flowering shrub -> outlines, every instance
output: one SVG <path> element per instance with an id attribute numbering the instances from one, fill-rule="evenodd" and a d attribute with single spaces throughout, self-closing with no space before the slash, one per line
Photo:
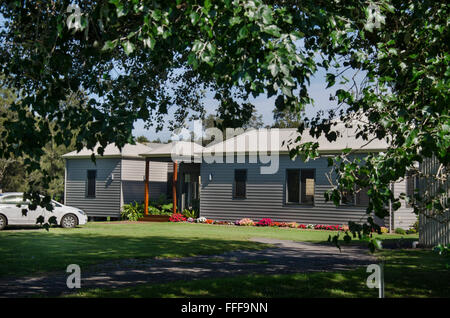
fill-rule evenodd
<path id="1" fill-rule="evenodd" d="M 214 220 L 210 219 L 206 219 L 205 223 L 208 224 L 214 224 Z"/>
<path id="2" fill-rule="evenodd" d="M 307 229 L 314 229 L 314 225 L 312 224 L 308 224 L 307 227 Z"/>
<path id="3" fill-rule="evenodd" d="M 307 226 L 303 224 L 299 224 L 298 227 L 300 229 L 306 229 L 307 227 Z"/>
<path id="4" fill-rule="evenodd" d="M 248 218 L 245 218 L 238 221 L 238 224 L 241 226 L 251 226 L 255 225 L 254 221 Z"/>
<path id="5" fill-rule="evenodd" d="M 264 218 L 262 219 L 255 225 L 260 226 L 271 226 L 272 222 L 273 221 L 269 218 Z"/>
<path id="6" fill-rule="evenodd" d="M 337 225 L 323 225 L 319 224 L 314 226 L 314 229 L 321 230 L 341 231 L 344 229 L 341 226 Z"/>
<path id="7" fill-rule="evenodd" d="M 194 222 L 194 219 L 191 217 L 190 216 L 187 220 L 187 222 L 192 223 Z"/>
<path id="8" fill-rule="evenodd" d="M 201 217 L 197 219 L 197 223 L 205 223 L 206 222 L 206 218 L 205 217 Z"/>
<path id="9" fill-rule="evenodd" d="M 281 223 L 279 222 L 272 222 L 271 226 L 274 227 L 279 227 Z"/>
<path id="10" fill-rule="evenodd" d="M 287 226 L 290 228 L 297 228 L 298 226 L 299 225 L 295 222 L 291 222 L 287 223 Z"/>
<path id="11" fill-rule="evenodd" d="M 175 213 L 171 215 L 169 221 L 172 222 L 182 222 L 186 221 L 186 219 L 182 214 L 178 213 Z"/>
<path id="12" fill-rule="evenodd" d="M 382 234 L 388 233 L 389 232 L 388 228 L 384 227 L 381 227 L 380 229 Z"/>

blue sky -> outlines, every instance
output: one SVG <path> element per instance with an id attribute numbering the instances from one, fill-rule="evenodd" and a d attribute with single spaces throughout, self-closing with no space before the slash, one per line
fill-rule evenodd
<path id="1" fill-rule="evenodd" d="M 315 102 L 315 106 L 308 105 L 306 112 L 306 116 L 311 117 L 319 110 L 325 110 L 336 106 L 335 102 L 329 100 L 329 96 L 338 88 L 330 89 L 326 89 L 325 74 L 323 71 L 319 71 L 312 79 L 309 89 L 310 94 Z M 249 100 L 256 106 L 258 113 L 262 115 L 264 123 L 269 125 L 273 123 L 273 113 L 275 97 L 268 99 L 266 95 L 262 95 L 257 98 Z M 146 136 L 150 141 L 158 138 L 164 141 L 170 140 L 171 133 L 169 129 L 167 128 L 157 133 L 153 127 L 146 129 L 142 120 L 140 120 L 135 123 L 133 133 L 134 136 Z M 212 94 L 207 94 L 206 98 L 203 100 L 207 114 L 213 114 L 216 112 L 217 102 L 212 98 Z M 170 114 L 165 117 L 165 120 L 173 119 L 173 116 Z"/>

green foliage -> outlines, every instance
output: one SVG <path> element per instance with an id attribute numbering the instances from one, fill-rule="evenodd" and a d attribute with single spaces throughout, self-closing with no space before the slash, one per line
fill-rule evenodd
<path id="1" fill-rule="evenodd" d="M 123 205 L 122 209 L 121 214 L 122 219 L 124 219 L 132 221 L 137 221 L 138 219 L 143 217 L 144 213 L 144 208 L 143 204 L 142 204 L 136 202 L 132 203 Z"/>
<path id="2" fill-rule="evenodd" d="M 445 245 L 441 244 L 438 244 L 433 250 L 438 253 L 438 254 L 446 257 L 450 257 L 450 244 Z"/>
<path id="3" fill-rule="evenodd" d="M 184 209 L 182 213 L 186 218 L 191 218 L 196 219 L 198 217 L 198 213 L 195 210 L 191 209 Z"/>
<path id="4" fill-rule="evenodd" d="M 136 142 L 141 143 L 146 143 L 150 142 L 147 137 L 143 136 L 139 136 L 136 138 Z"/>
<path id="5" fill-rule="evenodd" d="M 392 202 L 393 211 L 400 207 L 399 198 L 394 197 L 390 184 L 404 177 L 409 167 L 419 177 L 415 164 L 433 156 L 445 168 L 450 164 L 450 126 L 448 94 L 450 90 L 448 4 L 443 1 L 306 1 L 300 7 L 284 1 L 154 1 L 141 5 L 135 1 L 116 0 L 80 2 L 80 28 L 70 30 L 66 24 L 68 2 L 31 1 L 32 5 L 16 1 L 2 2 L 0 9 L 6 24 L 0 35 L 0 71 L 6 76 L 2 85 L 22 94 L 12 107 L 18 119 L 4 122 L 6 132 L 1 138 L 0 159 L 27 156 L 26 168 L 29 173 L 40 168 L 42 149 L 53 140 L 57 145 L 68 143 L 75 135 L 70 129 L 84 127 L 78 134 L 74 147 L 79 150 L 86 145 L 90 150 L 99 142 L 98 154 L 102 154 L 109 141 L 122 146 L 131 139 L 133 124 L 139 118 L 162 129 L 162 116 L 175 107 L 175 123 L 179 125 L 188 114 L 200 115 L 203 110 L 202 99 L 206 90 L 213 91 L 224 126 L 239 127 L 248 122 L 254 108 L 248 99 L 262 95 L 275 98 L 278 111 L 292 110 L 299 114 L 313 101 L 308 90 L 312 76 L 323 74 L 337 106 L 326 114 L 321 111 L 311 118 L 304 118 L 298 128 L 301 133 L 309 126 L 312 137 L 325 136 L 331 143 L 339 137 L 335 118 L 354 128 L 356 137 L 368 142 L 378 139 L 388 139 L 388 150 L 382 153 L 373 153 L 358 159 L 353 155 L 355 149 L 335 156 L 332 164 L 340 182 L 325 196 L 338 205 L 343 195 L 367 186 L 370 202 L 366 214 L 385 218 L 389 213 L 386 202 Z M 449 206 L 439 203 L 446 193 L 429 193 L 414 200 L 415 211 L 419 213 L 430 206 L 438 214 L 447 211 Z M 317 142 L 309 142 L 291 149 L 291 156 L 301 154 L 307 159 L 319 156 Z M 63 106 L 66 97 L 82 88 L 93 98 L 79 98 L 77 105 Z M 449 169 L 439 169 L 438 179 L 447 180 Z M 56 134 L 50 134 L 49 124 L 44 118 L 56 123 Z M 368 216 L 364 233 L 373 227 Z M 44 185 L 50 182 L 45 174 Z"/>
<path id="6" fill-rule="evenodd" d="M 399 234 L 403 235 L 408 234 L 405 232 L 407 231 L 401 228 L 396 228 L 394 232 L 397 234 Z"/>

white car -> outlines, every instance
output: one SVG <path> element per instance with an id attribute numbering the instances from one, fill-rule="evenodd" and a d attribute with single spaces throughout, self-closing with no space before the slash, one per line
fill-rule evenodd
<path id="1" fill-rule="evenodd" d="M 29 202 L 23 202 L 23 193 L 4 193 L 0 195 L 0 230 L 4 229 L 7 225 L 36 225 L 36 222 L 39 216 L 43 216 L 46 223 L 50 217 L 55 216 L 58 224 L 65 228 L 72 228 L 78 225 L 82 225 L 87 223 L 87 216 L 85 212 L 77 208 L 64 205 L 56 201 L 52 200 L 53 207 L 54 207 L 53 211 L 49 211 L 42 207 L 38 206 L 36 210 L 30 210 L 29 208 L 27 214 L 23 216 L 22 209 L 27 209 Z"/>

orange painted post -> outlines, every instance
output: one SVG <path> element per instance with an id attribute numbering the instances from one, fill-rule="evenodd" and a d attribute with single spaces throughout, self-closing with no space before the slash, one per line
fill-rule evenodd
<path id="1" fill-rule="evenodd" d="M 148 215 L 149 200 L 149 160 L 150 159 L 146 158 L 145 171 L 145 187 L 144 210 L 144 214 L 147 215 Z"/>
<path id="2" fill-rule="evenodd" d="M 177 177 L 178 163 L 175 161 L 173 165 L 173 180 L 172 184 L 173 200 L 173 213 L 176 213 L 177 209 L 177 190 L 176 192 L 177 186 Z"/>

